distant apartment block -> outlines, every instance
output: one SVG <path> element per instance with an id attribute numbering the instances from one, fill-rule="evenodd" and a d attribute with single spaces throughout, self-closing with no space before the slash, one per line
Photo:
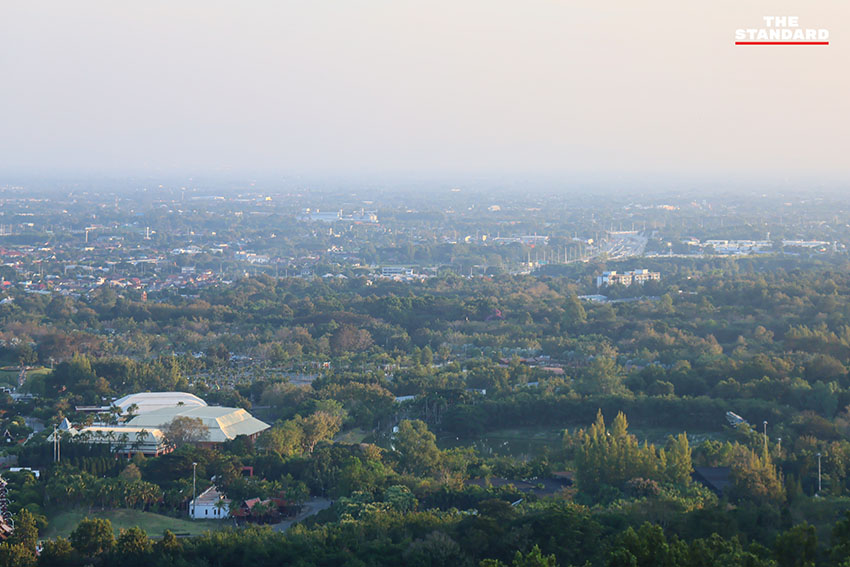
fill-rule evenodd
<path id="1" fill-rule="evenodd" d="M 348 214 L 343 214 L 342 210 L 328 212 L 324 212 L 317 209 L 304 208 L 298 218 L 303 221 L 328 223 L 345 222 L 374 224 L 378 222 L 378 217 L 376 211 L 367 211 L 362 209 Z"/>
<path id="2" fill-rule="evenodd" d="M 302 219 L 312 222 L 328 222 L 330 223 L 342 220 L 342 211 L 324 212 L 316 210 L 305 209 L 302 214 Z"/>
<path id="3" fill-rule="evenodd" d="M 414 276 L 414 269 L 412 268 L 401 266 L 383 266 L 381 269 L 381 276 L 386 277 L 410 277 Z"/>
<path id="4" fill-rule="evenodd" d="M 503 245 L 508 244 L 513 244 L 517 243 L 527 245 L 547 244 L 549 240 L 549 236 L 539 235 L 525 235 L 509 237 L 504 237 L 498 236 L 492 239 L 495 243 Z"/>
<path id="5" fill-rule="evenodd" d="M 648 281 L 655 280 L 660 280 L 660 272 L 652 272 L 646 269 L 638 269 L 622 273 L 615 271 L 605 271 L 602 275 L 597 277 L 597 287 L 613 285 L 622 285 L 629 286 L 635 283 L 642 284 Z"/>
<path id="6" fill-rule="evenodd" d="M 711 239 L 705 241 L 705 246 L 710 246 L 714 249 L 715 253 L 722 254 L 747 254 L 760 253 L 771 248 L 772 244 L 771 240 L 739 240 Z"/>

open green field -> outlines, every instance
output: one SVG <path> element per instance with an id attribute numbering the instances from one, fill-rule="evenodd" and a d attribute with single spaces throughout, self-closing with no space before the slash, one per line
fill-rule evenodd
<path id="1" fill-rule="evenodd" d="M 0 370 L 0 386 L 6 387 L 10 386 L 17 387 L 19 371 Z"/>
<path id="2" fill-rule="evenodd" d="M 442 448 L 462 447 L 471 445 L 480 455 L 502 455 L 528 459 L 542 455 L 546 451 L 553 452 L 561 449 L 564 428 L 544 427 L 518 427 L 490 431 L 474 439 L 460 438 L 440 438 L 437 444 Z M 676 435 L 682 432 L 661 428 L 629 427 L 629 432 L 635 435 L 641 442 L 645 440 L 657 445 L 665 445 L 668 435 Z M 692 446 L 708 439 L 716 439 L 725 440 L 726 434 L 722 431 L 687 431 L 688 437 Z M 578 428 L 569 427 L 571 431 Z"/>
<path id="3" fill-rule="evenodd" d="M 562 428 L 540 427 L 518 427 L 491 431 L 472 440 L 472 445 L 477 452 L 482 455 L 507 455 L 519 458 L 532 458 L 541 454 L 547 450 L 552 451 L 560 448 L 563 432 Z M 469 446 L 470 439 L 443 438 L 437 442 L 443 448 Z"/>
<path id="4" fill-rule="evenodd" d="M 19 367 L 9 366 L 4 367 L 0 368 L 0 386 L 12 386 L 16 387 L 18 382 L 18 377 L 20 373 Z M 51 369 L 44 367 L 37 367 L 27 371 L 27 379 L 48 374 Z"/>
<path id="5" fill-rule="evenodd" d="M 112 523 L 116 536 L 120 530 L 136 526 L 140 527 L 146 531 L 150 537 L 160 537 L 166 528 L 179 535 L 200 535 L 207 531 L 222 529 L 232 525 L 229 521 L 198 520 L 180 519 L 153 513 L 138 510 L 124 509 L 101 510 L 73 509 L 58 514 L 50 518 L 48 528 L 42 536 L 46 539 L 61 536 L 67 538 L 81 520 L 87 517 L 109 519 Z"/>
<path id="6" fill-rule="evenodd" d="M 351 444 L 358 444 L 364 442 L 367 436 L 367 432 L 360 428 L 355 428 L 342 432 L 341 432 L 334 437 L 334 441 L 338 443 Z"/>

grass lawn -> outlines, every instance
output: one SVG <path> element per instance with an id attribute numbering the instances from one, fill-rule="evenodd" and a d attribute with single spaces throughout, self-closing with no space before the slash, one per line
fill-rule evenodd
<path id="1" fill-rule="evenodd" d="M 335 436 L 334 441 L 338 443 L 353 444 L 357 444 L 362 443 L 367 436 L 367 432 L 360 428 L 355 428 L 353 429 L 342 432 Z"/>
<path id="2" fill-rule="evenodd" d="M 17 386 L 19 371 L 12 371 L 0 370 L 0 385 L 5 386 Z"/>
<path id="3" fill-rule="evenodd" d="M 563 432 L 563 428 L 544 427 L 524 427 L 508 428 L 490 431 L 479 437 L 473 439 L 448 437 L 438 439 L 438 445 L 443 448 L 465 447 L 471 444 L 478 453 L 484 455 L 507 455 L 519 458 L 528 458 L 537 456 L 548 450 L 556 450 L 560 448 Z"/>
<path id="4" fill-rule="evenodd" d="M 100 510 L 72 509 L 60 513 L 50 518 L 48 527 L 43 538 L 68 537 L 82 519 L 88 517 L 92 518 L 96 517 L 110 520 L 113 526 L 116 537 L 121 529 L 137 526 L 143 528 L 150 537 L 159 537 L 166 528 L 177 534 L 199 535 L 205 532 L 225 528 L 233 525 L 227 521 L 199 520 L 180 519 L 139 510 L 123 509 Z"/>
<path id="5" fill-rule="evenodd" d="M 12 386 L 16 387 L 18 383 L 18 379 L 20 372 L 19 366 L 6 366 L 1 368 L 0 369 L 0 385 Z M 43 376 L 50 373 L 50 369 L 45 367 L 35 367 L 29 370 L 28 369 L 26 375 L 27 379 L 37 376 Z"/>

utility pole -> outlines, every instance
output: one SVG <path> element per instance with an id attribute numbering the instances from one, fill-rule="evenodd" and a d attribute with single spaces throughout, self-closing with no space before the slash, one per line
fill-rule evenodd
<path id="1" fill-rule="evenodd" d="M 822 487 L 821 464 L 821 457 L 822 457 L 821 453 L 817 453 L 818 461 L 818 493 L 816 494 L 820 495 L 820 494 Z"/>
<path id="2" fill-rule="evenodd" d="M 768 453 L 768 441 L 767 434 L 766 430 L 768 422 L 765 420 L 764 422 L 763 420 L 764 434 L 764 450 L 765 460 L 767 459 Z"/>
<path id="3" fill-rule="evenodd" d="M 54 425 L 53 441 L 54 449 L 54 462 L 59 462 L 61 458 L 60 448 L 61 449 L 60 435 L 56 425 Z"/>
<path id="4" fill-rule="evenodd" d="M 192 509 L 192 513 L 191 515 L 193 519 L 195 519 L 196 497 L 196 472 L 197 462 L 193 462 L 193 492 Z"/>

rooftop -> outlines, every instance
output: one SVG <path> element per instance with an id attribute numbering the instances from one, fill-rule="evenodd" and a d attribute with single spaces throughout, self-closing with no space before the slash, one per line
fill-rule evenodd
<path id="1" fill-rule="evenodd" d="M 246 410 L 239 408 L 212 406 L 198 406 L 196 407 L 165 407 L 139 415 L 128 422 L 129 426 L 154 428 L 165 427 L 176 417 L 199 418 L 208 430 L 208 437 L 203 441 L 217 443 L 234 439 L 240 435 L 255 435 L 271 426 L 251 416 Z"/>
<path id="2" fill-rule="evenodd" d="M 202 399 L 192 394 L 183 392 L 143 392 L 125 396 L 113 402 L 112 405 L 121 408 L 123 414 L 128 413 L 128 408 L 132 405 L 136 405 L 134 416 L 163 408 L 176 407 L 188 407 L 207 406 L 206 402 Z"/>
<path id="3" fill-rule="evenodd" d="M 225 498 L 223 494 L 217 491 L 217 488 L 213 485 L 197 496 L 194 504 L 200 506 L 207 505 L 211 505 L 220 500 L 223 500 L 229 504 L 230 500 Z"/>

